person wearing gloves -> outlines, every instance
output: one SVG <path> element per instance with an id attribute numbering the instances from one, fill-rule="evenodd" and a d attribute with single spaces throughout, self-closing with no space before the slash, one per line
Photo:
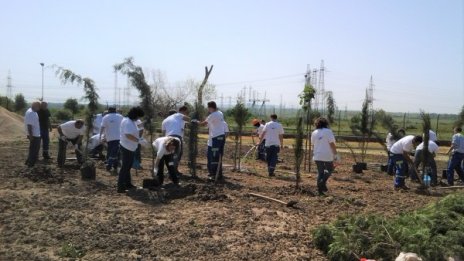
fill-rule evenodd
<path id="1" fill-rule="evenodd" d="M 413 151 L 415 147 L 419 145 L 423 140 L 422 136 L 418 136 L 408 135 L 395 142 L 391 148 L 392 158 L 392 163 L 394 167 L 395 171 L 395 180 L 394 187 L 396 190 L 401 189 L 405 190 L 409 189 L 405 184 L 406 172 L 408 164 L 414 166 L 409 154 Z M 419 171 L 415 170 L 416 174 Z"/>
<path id="2" fill-rule="evenodd" d="M 283 147 L 283 138 L 284 130 L 281 124 L 277 122 L 277 115 L 273 113 L 270 117 L 271 121 L 267 123 L 264 127 L 259 141 L 256 145 L 262 144 L 265 139 L 266 157 L 268 168 L 269 177 L 275 176 L 274 172 L 278 161 L 278 154 Z"/>
<path id="3" fill-rule="evenodd" d="M 25 164 L 29 167 L 33 167 L 38 160 L 38 156 L 40 149 L 41 134 L 40 129 L 39 117 L 37 113 L 40 108 L 40 102 L 33 102 L 30 107 L 26 112 L 24 118 L 25 130 L 27 138 L 29 141 L 29 145 L 28 156 Z"/>
<path id="4" fill-rule="evenodd" d="M 127 117 L 122 120 L 120 128 L 120 147 L 122 158 L 122 165 L 119 172 L 117 190 L 118 193 L 125 193 L 125 190 L 137 188 L 132 184 L 130 172 L 133 164 L 135 153 L 139 144 L 140 138 L 140 132 L 136 125 L 137 120 L 145 115 L 144 111 L 139 107 L 134 107 L 129 110 Z"/>
<path id="5" fill-rule="evenodd" d="M 326 191 L 328 193 L 327 182 L 334 170 L 334 161 L 336 162 L 340 161 L 340 157 L 337 153 L 337 148 L 335 142 L 335 138 L 333 133 L 331 129 L 329 129 L 329 121 L 325 118 L 321 117 L 315 120 L 315 129 L 311 135 L 311 143 L 313 147 L 313 159 L 316 163 L 318 175 L 317 178 L 317 183 L 318 193 L 323 196 Z"/>
<path id="6" fill-rule="evenodd" d="M 175 112 L 163 120 L 161 129 L 162 129 L 164 136 L 174 137 L 179 139 L 180 145 L 174 156 L 174 163 L 175 169 L 177 174 L 181 174 L 178 169 L 183 152 L 183 139 L 184 133 L 185 123 L 191 121 L 190 117 L 187 116 L 189 112 L 187 106 L 183 106 L 179 108 L 178 112 Z"/>
<path id="7" fill-rule="evenodd" d="M 207 126 L 209 131 L 207 144 L 208 146 L 207 159 L 208 173 L 209 171 L 208 178 L 211 181 L 215 181 L 216 175 L 218 171 L 218 177 L 221 181 L 223 179 L 222 166 L 222 158 L 224 151 L 225 140 L 224 123 L 224 117 L 222 112 L 217 109 L 217 105 L 214 101 L 210 101 L 207 105 L 210 115 L 202 122 L 198 122 L 202 126 Z M 192 122 L 197 122 L 196 120 L 192 120 Z"/>
<path id="8" fill-rule="evenodd" d="M 156 153 L 156 158 L 153 171 L 153 176 L 156 176 L 160 185 L 162 185 L 164 181 L 164 165 L 166 165 L 171 180 L 174 185 L 179 185 L 179 181 L 175 167 L 174 156 L 180 145 L 180 140 L 175 137 L 171 137 L 162 137 L 155 140 L 152 145 L 154 150 Z"/>
<path id="9" fill-rule="evenodd" d="M 115 107 L 110 107 L 107 114 L 103 117 L 100 130 L 100 140 L 102 141 L 104 137 L 107 144 L 107 149 L 106 170 L 110 171 L 113 169 L 116 175 L 118 164 L 119 153 L 120 133 L 120 129 L 123 116 L 117 112 Z"/>
<path id="10" fill-rule="evenodd" d="M 83 163 L 81 147 L 82 145 L 82 141 L 85 130 L 84 121 L 81 119 L 69 121 L 58 126 L 57 130 L 59 135 L 59 148 L 58 152 L 57 161 L 59 167 L 63 167 L 66 159 L 66 150 L 69 141 L 74 145 L 76 156 L 78 163 Z"/>
<path id="11" fill-rule="evenodd" d="M 438 151 L 439 147 L 434 141 L 430 140 L 429 141 L 428 149 L 430 153 L 428 160 L 428 165 L 431 169 L 431 175 L 430 173 L 431 182 L 431 186 L 436 186 L 438 181 L 437 180 L 437 167 L 435 159 L 436 154 Z M 413 175 L 415 175 L 410 178 L 412 179 L 416 179 L 416 180 L 420 178 L 415 170 L 417 170 L 422 162 L 424 157 L 423 152 L 424 146 L 424 142 L 421 142 L 416 148 L 414 159 L 414 168 Z"/>

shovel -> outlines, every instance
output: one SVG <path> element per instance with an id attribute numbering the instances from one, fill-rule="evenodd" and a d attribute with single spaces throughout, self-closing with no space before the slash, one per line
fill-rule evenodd
<path id="1" fill-rule="evenodd" d="M 277 199 L 262 195 L 254 193 L 248 193 L 248 195 L 259 198 L 264 199 L 275 202 L 279 203 L 286 206 L 287 207 L 296 208 L 296 206 L 295 205 L 299 202 L 293 200 L 288 202 L 285 202 Z"/>

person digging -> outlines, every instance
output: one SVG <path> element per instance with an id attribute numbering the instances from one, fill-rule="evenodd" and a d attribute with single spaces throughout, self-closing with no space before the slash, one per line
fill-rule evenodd
<path id="1" fill-rule="evenodd" d="M 177 152 L 180 145 L 180 139 L 173 137 L 162 137 L 155 140 L 152 145 L 156 154 L 156 158 L 152 175 L 158 180 L 158 185 L 163 185 L 164 181 L 164 165 L 166 165 L 172 183 L 179 187 L 180 184 L 175 165 L 174 158 L 175 153 Z"/>
<path id="2" fill-rule="evenodd" d="M 57 162 L 59 167 L 63 167 L 66 159 L 66 151 L 68 142 L 71 142 L 74 146 L 75 151 L 77 160 L 79 164 L 83 164 L 83 156 L 81 151 L 82 141 L 85 130 L 84 121 L 80 119 L 78 120 L 69 121 L 58 126 L 57 130 L 59 134 L 59 144 Z"/>

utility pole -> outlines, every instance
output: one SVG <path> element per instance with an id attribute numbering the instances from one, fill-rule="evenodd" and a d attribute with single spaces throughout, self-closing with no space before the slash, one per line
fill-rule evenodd
<path id="1" fill-rule="evenodd" d="M 44 99 L 44 63 L 40 63 L 42 70 L 42 82 L 41 97 L 41 101 L 45 100 Z"/>
<path id="2" fill-rule="evenodd" d="M 265 118 L 266 114 L 266 102 L 270 102 L 270 100 L 268 99 L 266 99 L 267 94 L 266 93 L 265 91 L 264 98 L 262 101 L 261 107 L 259 111 L 259 115 Z"/>
<path id="3" fill-rule="evenodd" d="M 326 95 L 325 90 L 324 73 L 325 69 L 324 64 L 324 60 L 321 60 L 321 63 L 319 73 L 319 88 L 320 98 L 321 114 L 324 115 L 325 113 L 325 103 Z M 317 93 L 316 94 L 317 96 Z"/>
<path id="4" fill-rule="evenodd" d="M 9 110 L 9 105 L 10 107 L 9 101 L 12 100 L 12 82 L 11 71 L 8 71 L 7 82 L 7 86 L 6 84 L 7 90 L 6 109 Z"/>

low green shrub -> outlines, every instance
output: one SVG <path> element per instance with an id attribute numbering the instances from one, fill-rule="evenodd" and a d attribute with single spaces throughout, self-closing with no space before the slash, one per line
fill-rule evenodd
<path id="1" fill-rule="evenodd" d="M 331 225 L 323 225 L 315 229 L 312 233 L 315 246 L 325 253 L 330 260 L 358 260 L 363 257 L 379 260 L 394 260 L 400 252 L 415 252 L 425 260 L 446 260 L 448 256 L 464 258 L 464 194 L 454 194 L 446 197 L 436 203 L 419 210 L 401 215 L 392 219 L 373 215 L 363 216 L 347 216 L 341 217 Z"/>

